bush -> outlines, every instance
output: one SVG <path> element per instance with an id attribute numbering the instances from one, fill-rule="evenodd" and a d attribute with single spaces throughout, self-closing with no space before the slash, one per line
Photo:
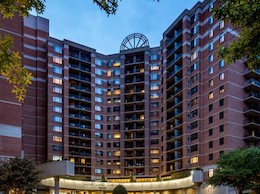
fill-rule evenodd
<path id="1" fill-rule="evenodd" d="M 121 185 L 119 185 L 116 187 L 115 188 L 112 193 L 113 194 L 127 194 L 127 191 L 125 187 Z"/>

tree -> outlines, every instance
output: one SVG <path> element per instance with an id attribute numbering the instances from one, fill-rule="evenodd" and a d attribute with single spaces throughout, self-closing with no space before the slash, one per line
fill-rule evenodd
<path id="1" fill-rule="evenodd" d="M 260 62 L 260 21 L 260 0 L 221 0 L 217 6 L 214 10 L 214 14 L 217 19 L 226 21 L 230 21 L 233 26 L 234 26 L 238 33 L 238 37 L 234 40 L 225 48 L 221 48 L 219 53 L 221 57 L 223 57 L 226 62 L 229 63 L 235 62 L 236 60 L 246 58 L 247 62 L 246 63 L 249 68 L 254 69 L 259 68 Z"/>
<path id="2" fill-rule="evenodd" d="M 12 52 L 13 43 L 13 39 L 7 35 L 3 37 L 0 34 L 0 74 L 5 77 L 6 77 L 8 82 L 13 85 L 12 91 L 15 95 L 18 101 L 23 101 L 25 97 L 27 87 L 31 84 L 32 74 L 27 71 L 27 69 L 22 66 L 21 62 L 21 58 L 18 52 Z M 28 16 L 30 11 L 34 9 L 38 15 L 44 13 L 45 6 L 44 4 L 45 0 L 0 0 L 0 11 L 4 19 L 12 19 L 17 12 L 21 17 Z M 92 0 L 96 4 L 109 15 L 116 13 L 118 6 L 118 0 Z"/>
<path id="3" fill-rule="evenodd" d="M 31 160 L 25 159 L 14 158 L 0 163 L 0 190 L 15 194 L 32 193 L 40 181 L 40 172 L 36 169 L 35 165 Z"/>
<path id="4" fill-rule="evenodd" d="M 119 186 L 116 186 L 112 193 L 113 194 L 127 194 L 127 191 L 125 187 L 121 185 L 117 185 Z"/>
<path id="5" fill-rule="evenodd" d="M 217 186 L 223 185 L 233 187 L 235 188 L 238 194 L 242 194 L 242 191 L 248 189 L 256 190 L 260 188 L 260 147 L 250 147 L 246 148 L 237 149 L 222 155 L 217 163 L 217 169 L 215 174 L 211 177 L 210 177 L 208 182 L 210 185 Z"/>

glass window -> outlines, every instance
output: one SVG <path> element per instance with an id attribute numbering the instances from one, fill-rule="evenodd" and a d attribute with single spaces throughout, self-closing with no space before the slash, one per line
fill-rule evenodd
<path id="1" fill-rule="evenodd" d="M 198 157 L 192 157 L 191 160 L 191 164 L 198 163 L 199 159 Z"/>
<path id="2" fill-rule="evenodd" d="M 98 111 L 102 111 L 102 110 L 101 106 L 95 105 L 95 110 Z"/>
<path id="3" fill-rule="evenodd" d="M 120 79 L 113 79 L 113 84 L 116 85 L 120 85 Z"/>
<path id="4" fill-rule="evenodd" d="M 209 129 L 209 136 L 212 136 L 213 134 L 213 128 Z"/>
<path id="5" fill-rule="evenodd" d="M 224 28 L 224 22 L 225 21 L 221 20 L 220 19 L 219 24 L 220 29 Z"/>
<path id="6" fill-rule="evenodd" d="M 212 78 L 210 81 L 209 79 L 209 85 L 211 88 L 214 84 L 214 82 Z"/>
<path id="7" fill-rule="evenodd" d="M 53 158 L 52 160 L 55 161 L 62 161 L 62 157 L 63 156 L 53 155 L 52 159 Z"/>
<path id="8" fill-rule="evenodd" d="M 62 103 L 62 98 L 58 97 L 53 96 L 55 97 L 53 97 L 53 102 Z"/>
<path id="9" fill-rule="evenodd" d="M 62 142 L 62 137 L 60 136 L 53 136 L 53 141 L 56 142 Z"/>
<path id="10" fill-rule="evenodd" d="M 113 67 L 120 67 L 121 63 L 119 62 L 114 62 L 113 65 Z"/>
<path id="11" fill-rule="evenodd" d="M 154 64 L 150 64 L 150 70 L 159 70 L 159 64 L 157 63 L 152 63 Z"/>
<path id="12" fill-rule="evenodd" d="M 193 64 L 190 69 L 191 72 L 196 71 L 194 70 L 198 69 L 198 62 L 197 62 Z"/>
<path id="13" fill-rule="evenodd" d="M 213 141 L 210 141 L 209 144 L 209 148 L 212 148 L 213 146 Z"/>
<path id="14" fill-rule="evenodd" d="M 103 71 L 100 69 L 96 68 L 95 70 L 95 74 L 98 75 L 102 76 L 103 75 Z"/>
<path id="15" fill-rule="evenodd" d="M 197 128 L 198 126 L 198 121 L 195 121 L 191 123 L 190 128 L 191 129 Z"/>
<path id="16" fill-rule="evenodd" d="M 199 17 L 199 13 L 197 11 L 191 18 L 191 24 L 197 21 Z"/>
<path id="17" fill-rule="evenodd" d="M 62 47 L 58 45 L 53 45 L 52 50 L 57 53 L 62 54 Z"/>
<path id="18" fill-rule="evenodd" d="M 191 30 L 191 34 L 192 36 L 198 33 L 199 29 L 199 25 L 198 24 L 194 26 Z"/>
<path id="19" fill-rule="evenodd" d="M 53 56 L 53 62 L 58 64 L 62 64 L 62 58 L 57 56 Z"/>
<path id="20" fill-rule="evenodd" d="M 209 11 L 211 12 L 213 8 L 213 2 L 211 1 L 208 5 Z"/>
<path id="21" fill-rule="evenodd" d="M 58 113 L 62 113 L 62 107 L 60 107 L 54 106 L 53 109 L 53 111 Z"/>
<path id="22" fill-rule="evenodd" d="M 62 68 L 57 66 L 53 66 L 52 69 L 53 73 L 60 74 L 61 76 L 62 72 Z"/>
<path id="23" fill-rule="evenodd" d="M 54 116 L 52 117 L 54 122 L 58 122 L 61 123 L 62 121 L 62 117 L 58 116 Z"/>
<path id="24" fill-rule="evenodd" d="M 95 102 L 97 102 L 102 103 L 103 102 L 103 98 L 99 97 L 95 97 Z"/>
<path id="25" fill-rule="evenodd" d="M 224 138 L 220 138 L 219 141 L 219 145 L 223 145 L 224 143 Z"/>
<path id="26" fill-rule="evenodd" d="M 196 86 L 191 89 L 190 90 L 190 95 L 192 95 L 198 91 L 198 86 Z"/>
<path id="27" fill-rule="evenodd" d="M 219 35 L 219 39 L 220 43 L 224 42 L 224 33 L 222 33 Z"/>
<path id="28" fill-rule="evenodd" d="M 102 66 L 103 64 L 101 59 L 96 58 L 95 60 L 95 64 L 99 66 Z"/>
<path id="29" fill-rule="evenodd" d="M 53 150 L 56 151 L 62 151 L 62 146 L 60 145 L 53 145 Z"/>
<path id="30" fill-rule="evenodd" d="M 194 51 L 191 55 L 191 60 L 195 60 L 198 56 L 198 50 Z"/>
<path id="31" fill-rule="evenodd" d="M 159 74 L 153 73 L 151 74 L 150 75 L 150 80 L 158 80 L 159 78 Z"/>
<path id="32" fill-rule="evenodd" d="M 151 83 L 150 89 L 153 90 L 158 90 L 159 88 L 159 83 Z"/>
<path id="33" fill-rule="evenodd" d="M 58 132 L 62 132 L 62 127 L 60 126 L 53 126 L 53 131 Z"/>
<path id="34" fill-rule="evenodd" d="M 151 93 L 151 99 L 155 99 L 159 98 L 159 93 Z"/>
<path id="35" fill-rule="evenodd" d="M 223 106 L 224 104 L 224 99 L 223 98 L 219 100 L 219 106 Z"/>
<path id="36" fill-rule="evenodd" d="M 208 23 L 209 25 L 213 24 L 213 16 L 211 15 L 208 19 Z"/>
<path id="37" fill-rule="evenodd" d="M 198 104 L 198 97 L 197 97 L 191 100 L 191 106 L 193 106 L 197 104 Z"/>
<path id="38" fill-rule="evenodd" d="M 62 94 L 62 88 L 60 87 L 54 86 L 53 88 L 53 92 L 57 93 Z"/>
<path id="39" fill-rule="evenodd" d="M 213 55 L 210 55 L 209 58 L 209 62 L 213 62 Z"/>
<path id="40" fill-rule="evenodd" d="M 103 116 L 101 115 L 95 115 L 95 119 L 98 120 L 103 120 Z"/>
<path id="41" fill-rule="evenodd" d="M 224 72 L 222 73 L 220 73 L 219 78 L 219 80 L 224 80 Z"/>
<path id="42" fill-rule="evenodd" d="M 209 38 L 213 37 L 214 33 L 213 29 L 210 29 L 208 35 L 209 33 Z"/>
<path id="43" fill-rule="evenodd" d="M 151 126 L 158 126 L 159 125 L 159 121 L 152 121 L 150 122 Z"/>
<path id="44" fill-rule="evenodd" d="M 213 160 L 213 154 L 211 152 L 209 155 L 209 160 Z"/>
<path id="45" fill-rule="evenodd" d="M 116 76 L 120 75 L 120 68 L 115 69 L 113 71 L 113 75 Z"/>
<path id="46" fill-rule="evenodd" d="M 223 111 L 219 113 L 219 118 L 220 120 L 224 118 L 224 112 Z"/>
<path id="47" fill-rule="evenodd" d="M 214 169 L 209 169 L 208 173 L 208 177 L 212 177 L 214 174 Z"/>
<path id="48" fill-rule="evenodd" d="M 208 123 L 210 124 L 213 123 L 213 116 L 210 116 L 208 119 Z"/>
<path id="49" fill-rule="evenodd" d="M 194 38 L 191 42 L 191 48 L 193 48 L 197 46 L 198 46 L 199 40 L 199 38 L 198 37 Z"/>
<path id="50" fill-rule="evenodd" d="M 151 60 L 157 60 L 158 59 L 158 55 L 156 54 L 151 54 Z"/>
<path id="51" fill-rule="evenodd" d="M 155 159 L 150 159 L 150 163 L 155 164 L 155 163 L 159 163 L 159 159 L 157 158 Z"/>
<path id="52" fill-rule="evenodd" d="M 55 84 L 62 85 L 62 78 L 60 78 L 54 77 L 53 80 L 54 85 Z"/>
<path id="53" fill-rule="evenodd" d="M 222 93 L 224 93 L 224 85 L 223 85 L 219 87 L 219 91 L 220 95 Z"/>
<path id="54" fill-rule="evenodd" d="M 213 109 L 213 104 L 210 104 L 209 107 L 209 111 L 210 113 Z"/>
<path id="55" fill-rule="evenodd" d="M 208 99 L 213 99 L 214 95 L 213 91 L 212 93 L 211 91 L 208 95 Z"/>
<path id="56" fill-rule="evenodd" d="M 95 89 L 95 93 L 98 94 L 102 95 L 103 93 L 103 89 L 96 87 Z"/>
<path id="57" fill-rule="evenodd" d="M 213 49 L 213 47 L 214 45 L 212 40 L 209 44 L 209 51 L 212 51 Z"/>
<path id="58" fill-rule="evenodd" d="M 95 129 L 103 130 L 101 129 L 103 129 L 103 125 L 101 124 L 95 123 Z"/>
<path id="59" fill-rule="evenodd" d="M 223 132 L 224 130 L 224 125 L 220 125 L 219 128 L 219 132 Z"/>
<path id="60" fill-rule="evenodd" d="M 213 67 L 209 67 L 208 72 L 209 74 L 213 74 Z"/>
<path id="61" fill-rule="evenodd" d="M 152 102 L 151 104 L 151 108 L 154 108 L 159 107 L 159 102 Z"/>
<path id="62" fill-rule="evenodd" d="M 224 66 L 224 60 L 223 59 L 219 61 L 219 68 L 225 67 Z"/>
<path id="63" fill-rule="evenodd" d="M 104 83 L 103 79 L 99 78 L 95 78 L 95 84 L 99 85 L 103 85 L 103 81 Z"/>

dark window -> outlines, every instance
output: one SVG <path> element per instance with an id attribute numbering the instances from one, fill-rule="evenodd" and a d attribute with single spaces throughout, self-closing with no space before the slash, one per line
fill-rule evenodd
<path id="1" fill-rule="evenodd" d="M 118 105 L 117 107 L 113 107 L 113 112 L 116 112 L 120 111 L 120 107 Z"/>
<path id="2" fill-rule="evenodd" d="M 150 139 L 150 144 L 158 144 L 159 142 L 159 140 L 157 139 L 152 139 L 151 141 Z"/>
<path id="3" fill-rule="evenodd" d="M 224 138 L 220 138 L 219 141 L 219 145 L 223 145 L 224 143 Z"/>
<path id="4" fill-rule="evenodd" d="M 196 117 L 198 114 L 198 110 L 196 109 L 190 112 L 190 118 Z"/>
<path id="5" fill-rule="evenodd" d="M 224 151 L 219 151 L 219 155 L 222 156 L 224 153 Z"/>
<path id="6" fill-rule="evenodd" d="M 198 90 L 198 86 L 193 87 L 190 91 L 190 95 L 191 95 L 197 92 Z"/>
<path id="7" fill-rule="evenodd" d="M 213 109 L 213 104 L 210 104 L 209 107 L 209 111 L 210 113 Z"/>
<path id="8" fill-rule="evenodd" d="M 219 106 L 223 106 L 224 104 L 224 99 L 220 99 L 219 102 Z"/>
<path id="9" fill-rule="evenodd" d="M 213 153 L 209 154 L 209 160 L 213 160 L 213 154 L 211 154 Z"/>
<path id="10" fill-rule="evenodd" d="M 107 128 L 107 130 L 111 130 L 111 125 L 108 125 Z"/>
<path id="11" fill-rule="evenodd" d="M 114 142 L 113 145 L 113 147 L 120 147 L 120 142 Z"/>
<path id="12" fill-rule="evenodd" d="M 196 122 L 192 122 L 190 126 L 191 129 L 193 129 L 197 127 L 198 127 L 198 121 L 194 121 Z"/>
<path id="13" fill-rule="evenodd" d="M 111 147 L 111 143 L 107 143 L 107 147 L 110 148 Z"/>
<path id="14" fill-rule="evenodd" d="M 58 145 L 53 145 L 53 150 L 56 151 L 62 151 L 62 146 Z"/>
<path id="15" fill-rule="evenodd" d="M 195 133 L 190 136 L 191 140 L 192 141 L 197 139 L 198 137 L 198 133 Z"/>
<path id="16" fill-rule="evenodd" d="M 191 152 L 197 151 L 198 149 L 198 145 L 195 145 L 191 146 Z"/>
<path id="17" fill-rule="evenodd" d="M 209 136 L 213 135 L 213 128 L 212 128 L 210 129 L 209 130 Z"/>
<path id="18" fill-rule="evenodd" d="M 159 135 L 159 130 L 152 130 L 150 133 L 150 135 Z"/>
<path id="19" fill-rule="evenodd" d="M 210 141 L 209 144 L 209 148 L 212 148 L 213 146 L 213 141 Z"/>
<path id="20" fill-rule="evenodd" d="M 224 130 L 224 125 L 220 125 L 219 128 L 219 132 L 223 132 Z"/>
<path id="21" fill-rule="evenodd" d="M 223 119 L 224 117 L 224 112 L 220 112 L 219 115 L 219 119 Z"/>
<path id="22" fill-rule="evenodd" d="M 210 121 L 208 121 L 210 125 L 212 122 L 213 124 L 213 116 L 210 116 L 208 120 Z"/>

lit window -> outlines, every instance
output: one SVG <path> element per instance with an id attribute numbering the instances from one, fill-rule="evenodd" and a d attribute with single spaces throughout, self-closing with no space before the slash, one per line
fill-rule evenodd
<path id="1" fill-rule="evenodd" d="M 96 104 L 95 109 L 97 111 L 102 111 L 102 110 L 101 106 L 97 106 Z"/>
<path id="2" fill-rule="evenodd" d="M 62 113 L 62 108 L 60 107 L 54 106 L 53 109 L 53 111 L 58 113 Z"/>
<path id="3" fill-rule="evenodd" d="M 214 82 L 212 78 L 210 81 L 209 79 L 209 85 L 210 87 L 214 85 Z"/>
<path id="4" fill-rule="evenodd" d="M 95 119 L 98 120 L 103 120 L 103 116 L 99 115 L 95 115 Z"/>
<path id="5" fill-rule="evenodd" d="M 95 173 L 98 174 L 103 174 L 103 169 L 95 169 Z"/>
<path id="6" fill-rule="evenodd" d="M 99 97 L 95 97 L 95 102 L 99 102 L 102 103 L 103 102 L 103 98 Z"/>
<path id="7" fill-rule="evenodd" d="M 117 174 L 117 175 L 121 174 L 121 170 L 119 169 L 114 169 L 112 172 L 112 174 Z"/>
<path id="8" fill-rule="evenodd" d="M 53 131 L 58 132 L 62 132 L 62 127 L 60 126 L 53 126 Z"/>
<path id="9" fill-rule="evenodd" d="M 114 115 L 113 120 L 118 121 L 120 120 L 120 116 L 115 116 Z"/>
<path id="10" fill-rule="evenodd" d="M 159 75 L 157 74 L 153 73 L 151 74 L 150 75 L 150 80 L 158 80 L 159 79 Z"/>
<path id="11" fill-rule="evenodd" d="M 62 85 L 62 79 L 60 78 L 53 78 L 53 83 L 55 84 Z"/>
<path id="12" fill-rule="evenodd" d="M 121 136 L 119 133 L 118 134 L 114 134 L 114 138 L 117 139 L 119 139 Z"/>
<path id="13" fill-rule="evenodd" d="M 209 75 L 210 74 L 213 74 L 213 67 L 210 67 L 208 70 Z"/>
<path id="14" fill-rule="evenodd" d="M 62 94 L 62 88 L 55 86 L 53 88 L 53 92 L 57 93 Z"/>
<path id="15" fill-rule="evenodd" d="M 198 102 L 198 97 L 197 97 L 191 100 L 191 106 L 193 106 L 197 104 Z"/>
<path id="16" fill-rule="evenodd" d="M 151 151 L 150 149 L 150 154 L 159 154 L 159 150 L 157 149 L 152 149 Z"/>
<path id="17" fill-rule="evenodd" d="M 58 97 L 53 96 L 55 97 L 53 97 L 53 102 L 62 103 L 62 98 Z"/>
<path id="18" fill-rule="evenodd" d="M 53 154 L 53 159 L 51 160 L 56 161 L 62 161 L 62 156 L 54 155 Z"/>
<path id="19" fill-rule="evenodd" d="M 96 122 L 95 127 L 95 129 L 99 129 L 102 130 L 103 129 L 103 125 L 101 124 L 97 124 Z"/>
<path id="20" fill-rule="evenodd" d="M 57 66 L 53 66 L 52 69 L 53 73 L 60 74 L 61 76 L 62 72 L 62 68 Z"/>
<path id="21" fill-rule="evenodd" d="M 219 93 L 224 93 L 224 86 L 220 86 L 219 89 Z"/>
<path id="22" fill-rule="evenodd" d="M 113 62 L 113 67 L 120 67 L 120 62 L 115 62 L 114 64 Z"/>
<path id="23" fill-rule="evenodd" d="M 159 88 L 159 83 L 151 83 L 150 89 L 153 90 L 158 90 Z"/>
<path id="24" fill-rule="evenodd" d="M 75 158 L 70 158 L 70 162 L 75 163 Z"/>
<path id="25" fill-rule="evenodd" d="M 115 89 L 113 92 L 114 95 L 120 95 L 120 89 Z"/>
<path id="26" fill-rule="evenodd" d="M 150 70 L 159 70 L 159 64 L 157 63 L 153 64 L 150 64 Z"/>
<path id="27" fill-rule="evenodd" d="M 112 73 L 109 69 L 107 72 L 107 76 L 110 77 L 112 76 Z"/>
<path id="28" fill-rule="evenodd" d="M 52 117 L 54 122 L 58 122 L 61 123 L 62 121 L 62 117 L 58 116 L 54 116 Z"/>
<path id="29" fill-rule="evenodd" d="M 214 95 L 213 92 L 210 92 L 208 96 L 208 99 L 213 99 Z"/>
<path id="30" fill-rule="evenodd" d="M 223 59 L 219 61 L 219 68 L 225 67 L 224 66 L 224 60 Z"/>
<path id="31" fill-rule="evenodd" d="M 209 44 L 209 51 L 212 51 L 213 49 L 213 44 L 212 40 Z"/>
<path id="32" fill-rule="evenodd" d="M 220 43 L 224 42 L 224 34 L 222 32 L 219 36 L 219 39 Z"/>
<path id="33" fill-rule="evenodd" d="M 214 169 L 209 169 L 208 173 L 208 177 L 212 177 L 214 173 Z"/>
<path id="34" fill-rule="evenodd" d="M 209 58 L 209 62 L 213 62 L 213 55 L 210 55 Z"/>
<path id="35" fill-rule="evenodd" d="M 120 156 L 121 154 L 121 152 L 119 151 L 114 151 L 114 154 L 112 155 L 116 156 Z"/>
<path id="36" fill-rule="evenodd" d="M 219 20 L 219 25 L 220 29 L 224 28 L 224 21 L 222 19 L 220 22 Z"/>
<path id="37" fill-rule="evenodd" d="M 191 54 L 191 60 L 195 60 L 198 56 L 198 50 L 197 50 Z"/>
<path id="38" fill-rule="evenodd" d="M 53 141 L 56 142 L 62 142 L 62 137 L 58 136 L 53 136 Z"/>
<path id="39" fill-rule="evenodd" d="M 219 78 L 219 80 L 224 80 L 224 73 L 220 73 Z"/>
<path id="40" fill-rule="evenodd" d="M 150 159 L 150 163 L 155 164 L 155 163 L 159 163 L 159 159 L 157 158 L 155 159 Z"/>
<path id="41" fill-rule="evenodd" d="M 209 38 L 213 37 L 214 34 L 213 31 L 214 33 L 213 29 L 210 29 L 209 32 Z"/>
<path id="42" fill-rule="evenodd" d="M 53 62 L 57 63 L 58 64 L 62 64 L 62 58 L 57 56 L 53 56 Z"/>
<path id="43" fill-rule="evenodd" d="M 192 157 L 191 160 L 191 164 L 198 163 L 199 159 L 198 157 Z"/>
<path id="44" fill-rule="evenodd" d="M 57 53 L 62 54 L 62 47 L 58 45 L 53 45 L 52 50 Z"/>
<path id="45" fill-rule="evenodd" d="M 95 78 L 95 84 L 102 85 L 103 85 L 103 80 L 99 78 Z"/>
<path id="46" fill-rule="evenodd" d="M 151 93 L 151 99 L 155 99 L 159 98 L 159 93 Z"/>

